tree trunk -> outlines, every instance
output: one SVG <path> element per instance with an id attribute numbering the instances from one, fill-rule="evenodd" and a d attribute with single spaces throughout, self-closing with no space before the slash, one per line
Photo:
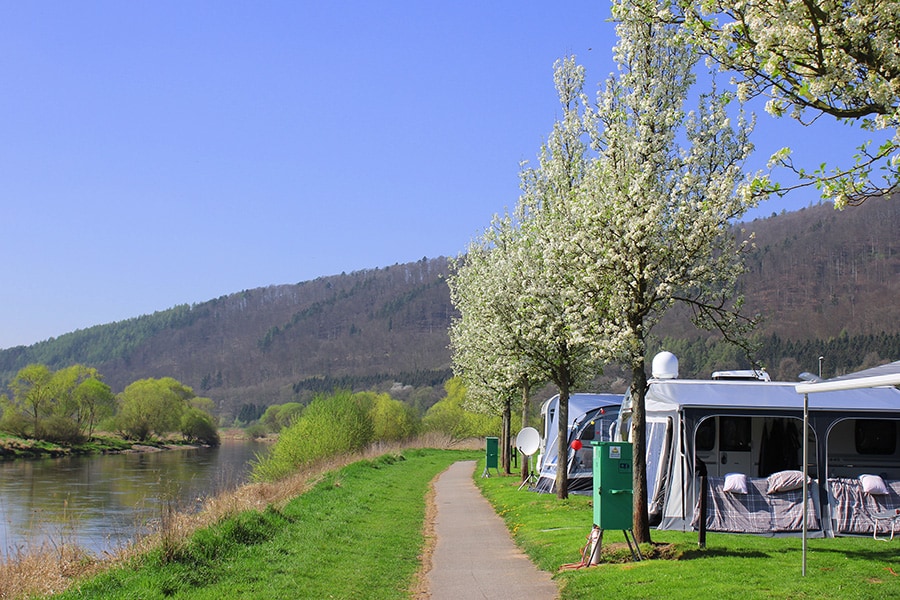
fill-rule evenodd
<path id="1" fill-rule="evenodd" d="M 569 454 L 568 441 L 568 405 L 570 392 L 568 384 L 564 385 L 559 385 L 559 399 L 557 411 L 558 413 L 558 449 L 556 479 L 556 495 L 558 499 L 568 499 L 568 458 Z"/>
<path id="2" fill-rule="evenodd" d="M 632 385 L 631 392 L 632 412 L 631 439 L 633 446 L 633 531 L 635 539 L 638 543 L 651 543 L 648 508 L 648 496 L 646 470 L 646 420 L 645 401 L 647 386 L 647 379 L 643 363 L 643 356 L 632 364 Z"/>
<path id="3" fill-rule="evenodd" d="M 521 430 L 528 426 L 528 411 L 530 391 L 530 387 L 526 382 L 522 388 Z M 524 482 L 528 479 L 532 466 L 531 464 L 532 456 L 527 456 L 522 458 L 521 473 L 521 481 Z"/>
<path id="4" fill-rule="evenodd" d="M 511 401 L 508 397 L 504 402 L 502 420 L 502 427 L 501 442 L 502 446 L 501 451 L 503 473 L 506 475 L 511 475 Z"/>

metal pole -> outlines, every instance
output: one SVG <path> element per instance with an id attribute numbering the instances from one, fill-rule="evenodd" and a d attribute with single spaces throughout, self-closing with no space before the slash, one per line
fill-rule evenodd
<path id="1" fill-rule="evenodd" d="M 699 548 L 704 549 L 706 548 L 707 518 L 707 491 L 708 487 L 707 476 L 703 475 L 700 478 L 700 492 L 699 507 L 700 517 L 698 539 L 698 544 Z"/>
<path id="2" fill-rule="evenodd" d="M 802 436 L 803 444 L 803 465 L 802 472 L 803 474 L 802 497 L 802 576 L 806 576 L 807 556 L 807 508 L 808 486 L 807 477 L 808 455 L 808 394 L 804 394 L 803 417 L 803 432 Z"/>

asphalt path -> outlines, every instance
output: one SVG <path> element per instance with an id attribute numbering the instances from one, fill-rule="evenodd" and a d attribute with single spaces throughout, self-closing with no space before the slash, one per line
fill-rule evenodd
<path id="1" fill-rule="evenodd" d="M 452 464 L 435 482 L 435 497 L 436 515 L 434 529 L 436 541 L 431 560 L 431 569 L 426 576 L 429 597 L 433 600 L 501 599 L 506 600 L 553 600 L 558 598 L 558 590 L 549 573 L 539 570 L 514 543 L 505 525 L 472 481 L 476 461 L 463 461 Z"/>

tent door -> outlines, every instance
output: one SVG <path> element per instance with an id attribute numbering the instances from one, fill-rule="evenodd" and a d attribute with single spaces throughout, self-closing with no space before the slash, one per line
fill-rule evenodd
<path id="1" fill-rule="evenodd" d="M 705 464 L 707 472 L 710 476 L 722 476 L 731 472 L 740 472 L 754 476 L 752 453 L 752 430 L 751 417 L 717 416 L 704 419 L 697 430 L 695 444 L 697 458 Z"/>

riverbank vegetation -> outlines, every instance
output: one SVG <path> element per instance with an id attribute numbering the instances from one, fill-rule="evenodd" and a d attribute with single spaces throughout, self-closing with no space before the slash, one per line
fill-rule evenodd
<path id="1" fill-rule="evenodd" d="M 108 435 L 95 435 L 88 441 L 77 444 L 60 444 L 49 441 L 18 437 L 0 432 L 0 458 L 5 460 L 25 458 L 52 458 L 71 455 L 116 453 L 132 450 L 135 444 L 120 437 Z M 156 445 L 162 446 L 162 442 L 155 442 Z"/>
<path id="2" fill-rule="evenodd" d="M 127 441 L 146 443 L 162 440 L 173 433 L 179 433 L 183 441 L 216 446 L 219 442 L 217 423 L 213 416 L 214 404 L 210 399 L 197 397 L 191 388 L 170 377 L 141 379 L 127 386 L 122 393 L 115 395 L 96 369 L 79 364 L 53 371 L 44 364 L 32 364 L 20 369 L 9 385 L 9 394 L 0 394 L 0 458 L 14 458 L 112 451 L 120 451 L 131 446 Z M 94 436 L 98 429 L 117 433 L 118 441 L 108 435 Z"/>
<path id="3" fill-rule="evenodd" d="M 161 447 L 177 444 L 218 445 L 221 437 L 214 400 L 195 396 L 193 389 L 170 377 L 139 379 L 114 396 L 95 369 L 77 365 L 54 372 L 44 365 L 30 365 L 19 371 L 7 394 L 0 395 L 0 459 L 30 458 L 127 451 L 136 445 Z M 317 395 L 308 405 L 295 402 L 271 404 L 254 419 L 242 423 L 243 436 L 251 439 L 284 438 L 261 462 L 257 474 L 270 480 L 283 476 L 303 463 L 344 452 L 355 452 L 373 442 L 396 442 L 434 431 L 458 440 L 499 434 L 500 416 L 469 410 L 466 388 L 459 379 L 453 378 L 444 383 L 444 396 L 421 415 L 411 404 L 386 393 L 371 391 L 353 393 L 342 390 Z"/>
<path id="4" fill-rule="evenodd" d="M 254 466 L 254 477 L 258 480 L 277 480 L 306 465 L 325 458 L 358 451 L 371 445 L 402 442 L 420 433 L 434 433 L 458 440 L 496 434 L 499 430 L 500 418 L 467 411 L 463 405 L 466 395 L 464 387 L 458 379 L 451 379 L 445 386 L 447 396 L 432 407 L 421 420 L 409 406 L 384 394 L 369 392 L 354 393 L 343 391 L 317 397 L 305 409 L 295 414 L 289 425 L 280 429 L 278 439 L 269 452 Z M 285 411 L 286 407 L 269 411 L 279 414 Z"/>

